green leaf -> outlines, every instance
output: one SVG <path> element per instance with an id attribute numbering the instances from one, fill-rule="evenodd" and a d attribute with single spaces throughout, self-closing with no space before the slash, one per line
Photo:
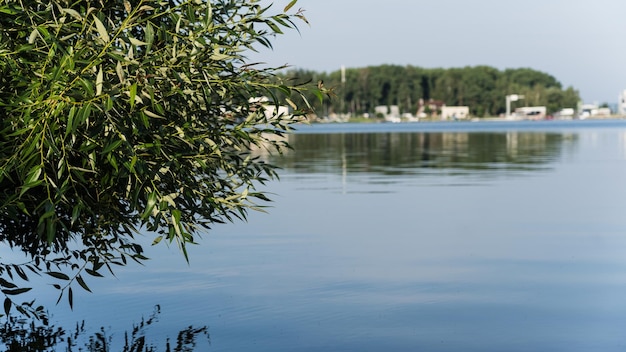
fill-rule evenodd
<path id="1" fill-rule="evenodd" d="M 145 220 L 151 215 L 154 208 L 157 202 L 157 193 L 153 191 L 148 196 L 146 207 L 141 217 L 141 218 Z"/>
<path id="2" fill-rule="evenodd" d="M 267 24 L 272 30 L 274 33 L 279 34 L 283 34 L 283 32 L 281 30 L 275 23 L 271 22 L 268 21 Z"/>
<path id="3" fill-rule="evenodd" d="M 95 14 L 93 16 L 96 29 L 100 36 L 106 44 L 110 41 L 110 38 L 106 29 L 102 22 L 97 18 Z"/>
<path id="4" fill-rule="evenodd" d="M 102 154 L 107 154 L 121 145 L 124 142 L 121 140 L 116 140 L 114 141 L 105 147 L 105 148 L 102 152 Z"/>
<path id="5" fill-rule="evenodd" d="M 102 67 L 100 67 L 96 78 L 96 96 L 98 96 L 102 94 L 103 82 L 103 72 Z"/>
<path id="6" fill-rule="evenodd" d="M 65 8 L 61 9 L 62 14 L 63 13 L 66 13 L 75 18 L 76 20 L 81 21 L 83 20 L 82 16 L 75 10 L 68 8 Z"/>
<path id="7" fill-rule="evenodd" d="M 18 295 L 29 291 L 33 288 L 20 288 L 16 289 L 3 289 L 0 291 L 6 295 Z"/>
<path id="8" fill-rule="evenodd" d="M 24 195 L 28 190 L 37 186 L 44 182 L 41 180 L 39 178 L 42 172 L 42 165 L 37 165 L 33 166 L 27 174 L 26 180 L 22 186 L 20 193 L 20 197 Z"/>
<path id="9" fill-rule="evenodd" d="M 82 210 L 82 206 L 81 204 L 77 204 L 73 207 L 71 221 L 70 223 L 72 227 L 75 224 L 79 217 Z"/>
<path id="10" fill-rule="evenodd" d="M 14 15 L 18 13 L 19 12 L 15 9 L 9 8 L 5 6 L 1 7 L 0 8 L 0 13 L 6 13 L 4 14 Z"/>
<path id="11" fill-rule="evenodd" d="M 66 126 L 65 137 L 69 136 L 72 132 L 75 132 L 75 127 L 73 124 L 74 117 L 76 113 L 76 106 L 72 106 L 69 111 L 68 114 L 68 118 Z"/>
<path id="12" fill-rule="evenodd" d="M 182 237 L 181 232 L 181 224 L 180 222 L 181 218 L 181 214 L 180 210 L 176 209 L 171 210 L 172 218 L 172 226 L 173 226 L 176 233 L 176 234 L 179 238 Z"/>
<path id="13" fill-rule="evenodd" d="M 56 235 L 56 229 L 57 223 L 54 218 L 50 217 L 49 216 L 46 220 L 45 224 L 46 228 L 46 238 L 49 244 L 53 243 L 54 239 Z M 54 209 L 51 210 L 53 216 L 57 214 L 54 213 Z M 44 214 L 45 215 L 49 213 L 51 212 Z"/>
<path id="14" fill-rule="evenodd" d="M 31 184 L 36 183 L 39 179 L 40 174 L 41 176 L 42 170 L 42 166 L 40 165 L 34 165 L 30 170 L 27 175 L 27 177 L 25 181 L 25 184 Z"/>
<path id="15" fill-rule="evenodd" d="M 39 34 L 37 28 L 35 28 L 30 34 L 28 39 L 28 43 L 31 44 L 33 44 L 34 43 L 36 39 Z"/>
<path id="16" fill-rule="evenodd" d="M 131 109 L 133 109 L 134 108 L 137 91 L 137 85 L 138 84 L 134 83 L 130 86 L 129 93 L 129 101 Z"/>
<path id="17" fill-rule="evenodd" d="M 157 118 L 164 119 L 164 117 L 150 111 L 146 109 L 143 110 L 143 111 L 147 117 Z"/>
<path id="18" fill-rule="evenodd" d="M 96 277 L 103 277 L 103 275 L 94 270 L 88 269 L 86 267 L 85 272 L 86 272 L 90 275 Z"/>
<path id="19" fill-rule="evenodd" d="M 2 278 L 0 278 L 0 286 L 7 288 L 15 288 L 18 286 Z"/>
<path id="20" fill-rule="evenodd" d="M 119 81 L 123 84 L 125 81 L 125 73 L 124 73 L 122 65 L 120 61 L 118 61 L 116 65 L 116 73 L 118 76 Z"/>
<path id="21" fill-rule="evenodd" d="M 27 281 L 29 280 L 28 277 L 22 268 L 17 265 L 13 265 L 14 268 L 17 273 L 23 280 Z"/>
<path id="22" fill-rule="evenodd" d="M 293 0 L 284 8 L 284 12 L 288 12 L 297 2 L 297 0 Z"/>
<path id="23" fill-rule="evenodd" d="M 76 117 L 73 122 L 72 126 L 72 130 L 75 131 L 77 130 L 78 126 L 84 124 L 89 118 L 91 114 L 92 106 L 90 103 L 86 103 L 79 109 Z"/>
<path id="24" fill-rule="evenodd" d="M 6 297 L 4 301 L 4 311 L 7 316 L 9 316 L 11 307 L 12 306 L 12 302 L 10 298 Z"/>
<path id="25" fill-rule="evenodd" d="M 71 287 L 69 287 L 68 290 L 68 302 L 71 310 L 72 308 L 73 310 L 73 291 Z"/>
<path id="26" fill-rule="evenodd" d="M 136 46 L 141 46 L 148 45 L 148 43 L 146 42 L 144 42 L 132 37 L 129 38 L 129 39 L 131 43 L 132 44 Z"/>
<path id="27" fill-rule="evenodd" d="M 145 49 L 147 55 L 150 51 L 154 40 L 154 30 L 152 25 L 148 22 L 144 30 L 145 36 L 145 40 L 147 44 L 147 45 Z"/>
<path id="28" fill-rule="evenodd" d="M 88 96 L 93 96 L 94 94 L 94 88 L 92 83 L 93 82 L 84 78 L 80 78 L 78 83 L 80 84 L 82 88 L 86 91 Z"/>
<path id="29" fill-rule="evenodd" d="M 30 314 L 20 305 L 16 305 L 15 307 L 18 311 L 21 314 L 27 317 L 30 317 Z"/>
<path id="30" fill-rule="evenodd" d="M 79 274 L 76 278 L 77 281 L 82 288 L 89 292 L 92 292 L 83 279 Z"/>
<path id="31" fill-rule="evenodd" d="M 323 104 L 324 97 L 322 92 L 319 90 L 313 90 L 313 94 L 317 97 L 321 105 L 322 104 Z"/>
<path id="32" fill-rule="evenodd" d="M 45 273 L 57 279 L 64 280 L 70 280 L 69 276 L 66 275 L 66 274 L 59 272 L 47 272 Z"/>
<path id="33" fill-rule="evenodd" d="M 114 154 L 107 154 L 107 159 L 109 162 L 114 168 L 117 173 L 118 169 L 117 159 Z"/>

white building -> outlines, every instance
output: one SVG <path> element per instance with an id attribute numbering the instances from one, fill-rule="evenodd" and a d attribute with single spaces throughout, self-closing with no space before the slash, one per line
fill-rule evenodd
<path id="1" fill-rule="evenodd" d="M 379 105 L 381 106 L 376 106 L 374 109 L 376 115 L 386 116 L 388 114 L 389 110 L 387 106 L 385 105 Z"/>
<path id="2" fill-rule="evenodd" d="M 469 106 L 441 106 L 441 120 L 455 119 L 453 120 L 461 119 L 465 119 L 469 117 Z"/>
<path id="3" fill-rule="evenodd" d="M 399 106 L 395 105 L 387 106 L 383 105 L 381 106 L 377 106 L 375 107 L 375 111 L 376 115 L 382 115 L 386 121 L 391 122 L 399 122 L 401 121 L 400 112 Z"/>
<path id="4" fill-rule="evenodd" d="M 555 114 L 555 118 L 558 119 L 573 119 L 576 113 L 575 109 L 573 108 L 563 108 Z"/>
<path id="5" fill-rule="evenodd" d="M 619 95 L 618 100 L 618 113 L 621 115 L 626 115 L 626 90 L 625 90 Z"/>
<path id="6" fill-rule="evenodd" d="M 578 117 L 580 119 L 584 119 L 590 117 L 598 115 L 599 111 L 599 107 L 595 104 L 583 104 L 579 106 Z"/>

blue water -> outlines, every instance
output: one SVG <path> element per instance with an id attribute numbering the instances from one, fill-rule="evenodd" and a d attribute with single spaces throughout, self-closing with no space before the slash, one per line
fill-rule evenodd
<path id="1" fill-rule="evenodd" d="M 460 131 L 465 132 L 488 131 L 494 132 L 513 131 L 555 131 L 576 130 L 594 128 L 626 128 L 626 119 L 609 119 L 603 120 L 591 119 L 589 120 L 539 120 L 535 121 L 523 120 L 489 120 L 485 121 L 427 122 L 384 123 L 337 123 L 315 124 L 301 124 L 296 127 L 296 133 L 356 133 L 407 132 L 449 132 Z"/>
<path id="2" fill-rule="evenodd" d="M 288 140 L 296 148 L 285 155 L 261 156 L 281 166 L 281 179 L 262 187 L 274 199 L 266 213 L 251 213 L 248 222 L 215 226 L 190 252 L 191 262 L 187 264 L 176 248 L 154 247 L 147 251 L 152 260 L 144 266 L 131 265 L 119 271 L 116 277 L 88 280 L 95 293 L 75 292 L 75 311 L 69 312 L 62 303 L 55 308 L 55 290 L 41 286 L 39 301 L 51 303 L 55 323 L 70 326 L 83 318 L 94 331 L 102 326 L 119 341 L 124 331 L 159 304 L 163 310 L 158 323 L 145 333 L 160 341 L 189 325 L 208 326 L 211 342 L 198 345 L 199 351 L 626 351 L 626 122 L 618 121 L 439 123 L 301 126 Z"/>

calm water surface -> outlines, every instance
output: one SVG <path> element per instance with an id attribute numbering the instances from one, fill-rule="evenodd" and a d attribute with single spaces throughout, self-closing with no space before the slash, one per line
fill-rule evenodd
<path id="1" fill-rule="evenodd" d="M 160 323 L 145 334 L 175 337 L 175 333 L 189 325 L 209 327 L 211 343 L 198 347 L 196 351 L 626 351 L 626 125 L 623 121 L 599 122 L 574 121 L 556 123 L 365 125 L 304 126 L 288 138 L 295 150 L 281 156 L 262 156 L 282 167 L 280 181 L 270 183 L 263 189 L 274 194 L 268 214 L 252 213 L 248 222 L 215 227 L 191 252 L 191 263 L 187 265 L 176 249 L 163 246 L 148 249 L 152 259 L 144 268 L 132 265 L 119 272 L 117 277 L 88 281 L 96 293 L 76 292 L 74 312 L 66 312 L 61 305 L 51 310 L 60 325 L 84 319 L 95 329 L 105 325 L 109 334 L 121 339 L 124 330 L 151 312 L 154 304 L 161 304 Z M 43 289 L 51 295 L 41 300 L 55 303 L 54 289 Z"/>

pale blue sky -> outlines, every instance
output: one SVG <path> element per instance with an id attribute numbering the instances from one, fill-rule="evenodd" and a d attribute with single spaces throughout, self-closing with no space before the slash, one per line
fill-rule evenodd
<path id="1" fill-rule="evenodd" d="M 500 69 L 528 67 L 554 75 L 565 87 L 570 85 L 579 90 L 585 103 L 602 102 L 615 103 L 620 92 L 626 88 L 626 0 L 526 0 L 522 1 L 498 0 L 299 0 L 294 8 L 303 8 L 310 25 L 300 24 L 300 35 L 294 30 L 274 39 L 274 51 L 264 50 L 250 57 L 274 65 L 289 64 L 295 67 L 330 72 L 342 67 L 361 67 L 383 64 L 411 65 L 429 68 L 486 65 Z M 290 0 L 273 0 L 275 11 L 280 11 Z"/>

